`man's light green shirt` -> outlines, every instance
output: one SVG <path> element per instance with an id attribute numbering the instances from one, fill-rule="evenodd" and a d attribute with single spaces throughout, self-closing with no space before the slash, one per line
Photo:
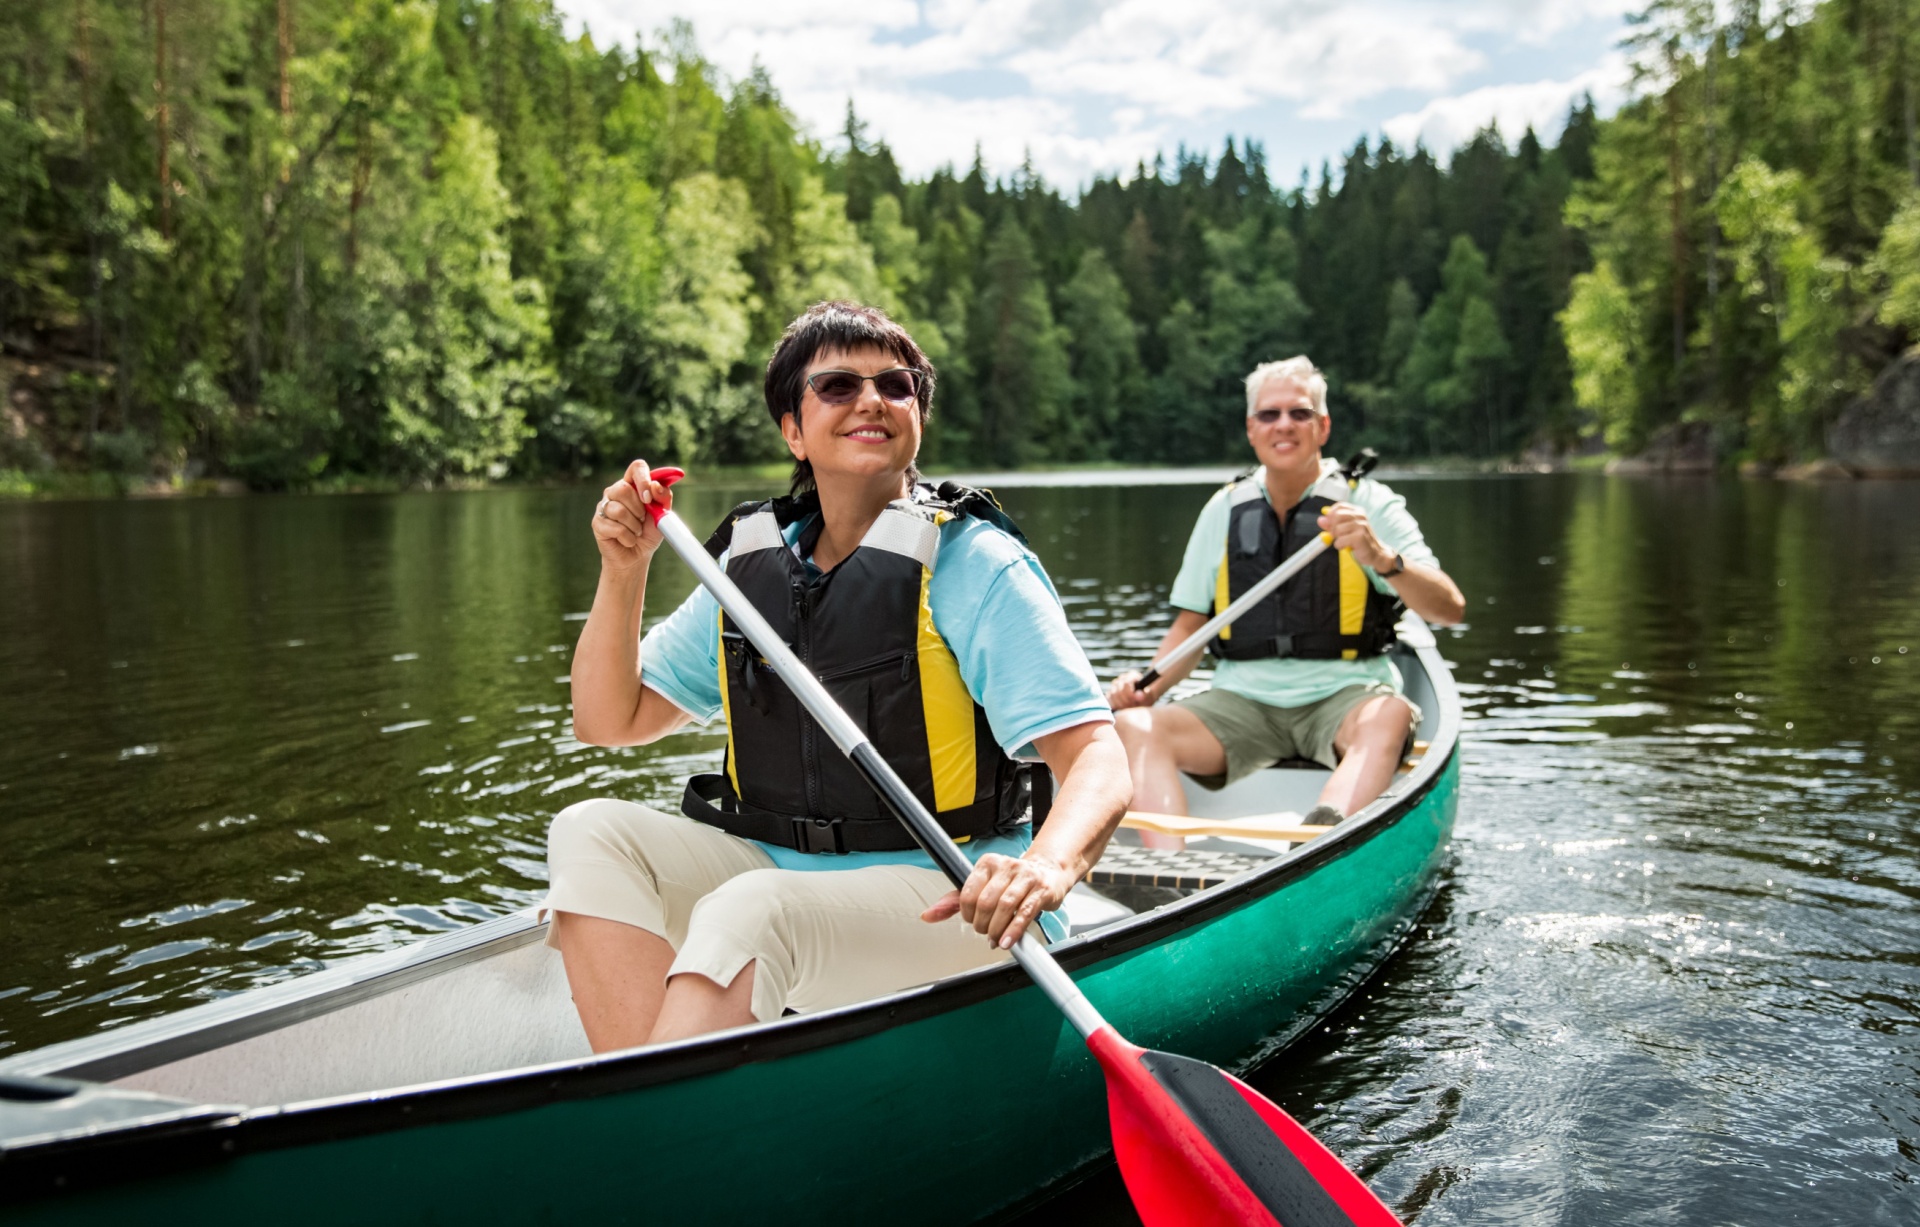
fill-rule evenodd
<path id="1" fill-rule="evenodd" d="M 1244 661 L 1219 661 L 1212 685 L 1276 707 L 1297 707 L 1319 701 L 1350 685 L 1379 681 L 1401 689 L 1400 673 L 1386 656 L 1365 660 L 1305 660 L 1286 658 Z M 1206 503 L 1195 524 L 1169 598 L 1176 608 L 1211 615 L 1218 571 L 1224 557 L 1229 519 L 1228 489 L 1223 488 Z M 1385 548 L 1403 555 L 1407 565 L 1440 566 L 1413 516 L 1407 511 L 1404 498 L 1382 483 L 1365 478 L 1344 498 L 1365 513 Z M 1392 587 L 1369 568 L 1363 568 L 1371 583 L 1385 593 Z M 1339 471 L 1337 461 L 1322 459 L 1323 478 Z M 1261 481 L 1259 469 L 1251 480 Z"/>

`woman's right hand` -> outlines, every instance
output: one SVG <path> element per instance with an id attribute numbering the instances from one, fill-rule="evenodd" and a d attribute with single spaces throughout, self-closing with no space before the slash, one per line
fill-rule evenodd
<path id="1" fill-rule="evenodd" d="M 622 478 L 606 488 L 593 516 L 592 528 L 605 570 L 625 573 L 644 569 L 664 539 L 645 508 L 656 503 L 670 509 L 672 497 L 667 486 L 651 479 L 649 464 L 644 460 L 635 460 L 628 467 Z"/>

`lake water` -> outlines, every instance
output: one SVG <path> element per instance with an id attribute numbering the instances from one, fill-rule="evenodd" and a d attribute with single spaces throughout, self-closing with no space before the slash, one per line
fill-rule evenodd
<path id="1" fill-rule="evenodd" d="M 1920 1219 L 1920 483 L 1800 485 L 1691 479 L 1394 477 L 1470 602 L 1470 624 L 1440 637 L 1466 700 L 1465 779 L 1451 873 L 1410 944 L 1340 1012 L 1255 1079 L 1420 1224 L 1896 1224 Z M 612 792 L 672 808 L 683 776 L 716 758 L 720 737 L 696 730 L 642 750 L 583 747 L 568 735 L 566 671 L 597 569 L 586 526 L 595 490 L 163 502 L 0 504 L 0 877 L 8 912 L 0 963 L 0 1053 L 72 1038 L 487 918 L 541 895 L 545 823 L 570 801 Z M 1141 662 L 1165 625 L 1165 592 L 1206 486 L 1160 476 L 1069 487 L 1004 483 L 1003 501 L 1028 530 L 1102 673 Z M 1044 1208 L 1049 1224 L 1130 1220 L 1111 1174 Z M 756 488 L 696 483 L 680 503 L 689 520 L 705 524 Z M 687 592 L 690 578 L 663 556 L 650 593 L 658 612 Z"/>

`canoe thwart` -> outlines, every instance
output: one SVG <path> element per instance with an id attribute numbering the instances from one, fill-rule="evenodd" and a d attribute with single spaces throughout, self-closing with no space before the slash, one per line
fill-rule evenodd
<path id="1" fill-rule="evenodd" d="M 1128 811 L 1121 821 L 1122 827 L 1173 836 L 1199 837 L 1203 836 L 1307 842 L 1330 830 L 1330 826 L 1300 823 L 1298 813 L 1284 812 L 1224 820 L 1201 819 L 1146 811 Z"/>

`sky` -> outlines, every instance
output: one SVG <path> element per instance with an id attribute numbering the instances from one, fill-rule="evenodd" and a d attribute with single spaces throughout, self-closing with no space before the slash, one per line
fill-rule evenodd
<path id="1" fill-rule="evenodd" d="M 965 169 L 979 145 L 990 175 L 1005 176 L 1029 156 L 1046 180 L 1072 194 L 1097 175 L 1130 177 L 1137 163 L 1185 145 L 1217 155 L 1228 136 L 1263 142 L 1271 176 L 1283 185 L 1343 154 L 1363 135 L 1449 151 L 1492 120 L 1512 142 L 1530 123 L 1547 140 L 1557 136 L 1570 104 L 1589 91 L 1606 114 L 1625 96 L 1625 64 L 1617 46 L 1630 3 L 1612 0 L 910 0 L 556 0 L 573 33 L 584 27 L 598 43 L 661 45 L 660 32 L 676 17 L 691 22 L 701 51 L 730 79 L 763 64 L 788 105 L 828 147 L 845 147 L 839 136 L 850 99 L 873 137 L 887 141 L 906 174 L 919 178 L 947 163 Z"/>

